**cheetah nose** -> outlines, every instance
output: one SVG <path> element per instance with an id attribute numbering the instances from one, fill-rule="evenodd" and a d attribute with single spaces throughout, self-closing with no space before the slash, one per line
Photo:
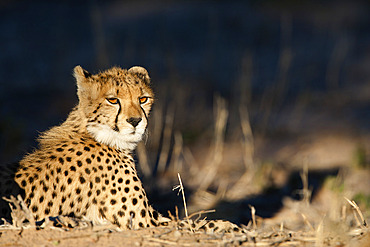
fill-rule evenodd
<path id="1" fill-rule="evenodd" d="M 134 127 L 136 127 L 142 119 L 143 118 L 136 118 L 132 117 L 128 119 L 125 120 L 129 123 Z"/>

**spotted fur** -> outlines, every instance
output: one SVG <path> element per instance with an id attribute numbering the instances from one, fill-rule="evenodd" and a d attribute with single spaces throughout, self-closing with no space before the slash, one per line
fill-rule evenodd
<path id="1" fill-rule="evenodd" d="M 148 73 L 143 67 L 134 67 L 128 70 L 115 67 L 101 73 L 93 75 L 78 66 L 73 70 L 77 83 L 77 91 L 79 102 L 69 115 L 66 121 L 59 126 L 54 127 L 42 134 L 39 140 L 39 148 L 32 153 L 26 156 L 17 164 L 3 168 L 1 173 L 0 188 L 1 196 L 8 196 L 12 194 L 21 194 L 36 220 L 58 215 L 83 217 L 97 223 L 109 221 L 122 229 L 136 229 L 142 227 L 156 226 L 166 220 L 149 205 L 146 194 L 137 175 L 134 161 L 131 154 L 144 133 L 148 122 L 148 117 L 153 101 L 153 94 Z M 0 216 L 9 218 L 9 208 L 2 200 Z"/>

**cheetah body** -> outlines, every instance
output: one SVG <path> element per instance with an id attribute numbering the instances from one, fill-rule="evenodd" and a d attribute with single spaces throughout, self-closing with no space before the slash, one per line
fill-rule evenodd
<path id="1" fill-rule="evenodd" d="M 147 71 L 141 67 L 136 67 L 126 70 L 115 67 L 94 76 L 78 66 L 73 70 L 77 82 L 79 103 L 72 111 L 65 122 L 43 133 L 39 140 L 39 148 L 32 153 L 26 156 L 16 165 L 6 167 L 1 174 L 0 187 L 1 197 L 19 193 L 23 195 L 26 204 L 30 209 L 36 220 L 58 215 L 84 217 L 96 223 L 107 221 L 115 224 L 122 229 L 136 229 L 142 227 L 156 226 L 166 220 L 149 206 L 147 197 L 137 174 L 134 161 L 131 153 L 144 134 L 147 124 L 147 120 L 153 101 L 153 95 Z M 4 201 L 0 200 L 1 215 L 9 218 L 8 207 Z"/>

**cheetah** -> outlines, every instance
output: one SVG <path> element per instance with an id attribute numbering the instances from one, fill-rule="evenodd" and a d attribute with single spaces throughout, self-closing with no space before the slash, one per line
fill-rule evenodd
<path id="1" fill-rule="evenodd" d="M 66 216 L 83 217 L 95 223 L 111 222 L 122 229 L 135 229 L 156 226 L 168 220 L 163 217 L 149 205 L 147 197 L 137 173 L 132 153 L 146 130 L 149 114 L 154 98 L 149 75 L 145 68 L 136 66 L 127 70 L 115 67 L 94 75 L 85 70 L 80 66 L 76 66 L 73 71 L 77 84 L 78 105 L 72 110 L 65 122 L 41 134 L 38 149 L 27 155 L 17 164 L 3 167 L 0 176 L 0 197 L 21 194 L 35 219 L 39 220 L 49 216 Z M 10 209 L 6 203 L 0 199 L 0 210 L 1 216 L 9 219 Z"/>
<path id="2" fill-rule="evenodd" d="M 68 216 L 87 219 L 95 224 L 103 224 L 109 222 L 115 225 L 120 229 L 135 229 L 165 225 L 171 221 L 157 212 L 149 205 L 146 193 L 137 174 L 132 153 L 145 133 L 148 122 L 148 118 L 154 99 L 150 78 L 147 70 L 137 65 L 127 70 L 115 67 L 96 74 L 92 74 L 77 65 L 74 69 L 74 75 L 77 85 L 78 104 L 71 112 L 65 122 L 41 134 L 38 140 L 39 144 L 38 148 L 26 156 L 18 163 L 0 167 L 0 198 L 8 198 L 12 195 L 21 195 L 36 220 L 41 220 L 47 217 Z M 205 221 L 197 222 L 184 220 L 177 222 L 179 227 L 183 229 L 195 228 L 211 232 L 219 230 L 236 231 L 240 230 L 235 224 L 223 221 Z M 6 202 L 0 199 L 0 218 L 10 219 L 11 210 Z"/>

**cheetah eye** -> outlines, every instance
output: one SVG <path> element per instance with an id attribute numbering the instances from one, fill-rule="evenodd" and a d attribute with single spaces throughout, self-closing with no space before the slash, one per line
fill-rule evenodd
<path id="1" fill-rule="evenodd" d="M 118 103 L 118 99 L 116 98 L 107 98 L 107 101 L 112 104 L 117 104 Z"/>
<path id="2" fill-rule="evenodd" d="M 148 101 L 148 97 L 140 97 L 139 100 L 140 104 L 143 104 L 147 102 Z"/>

